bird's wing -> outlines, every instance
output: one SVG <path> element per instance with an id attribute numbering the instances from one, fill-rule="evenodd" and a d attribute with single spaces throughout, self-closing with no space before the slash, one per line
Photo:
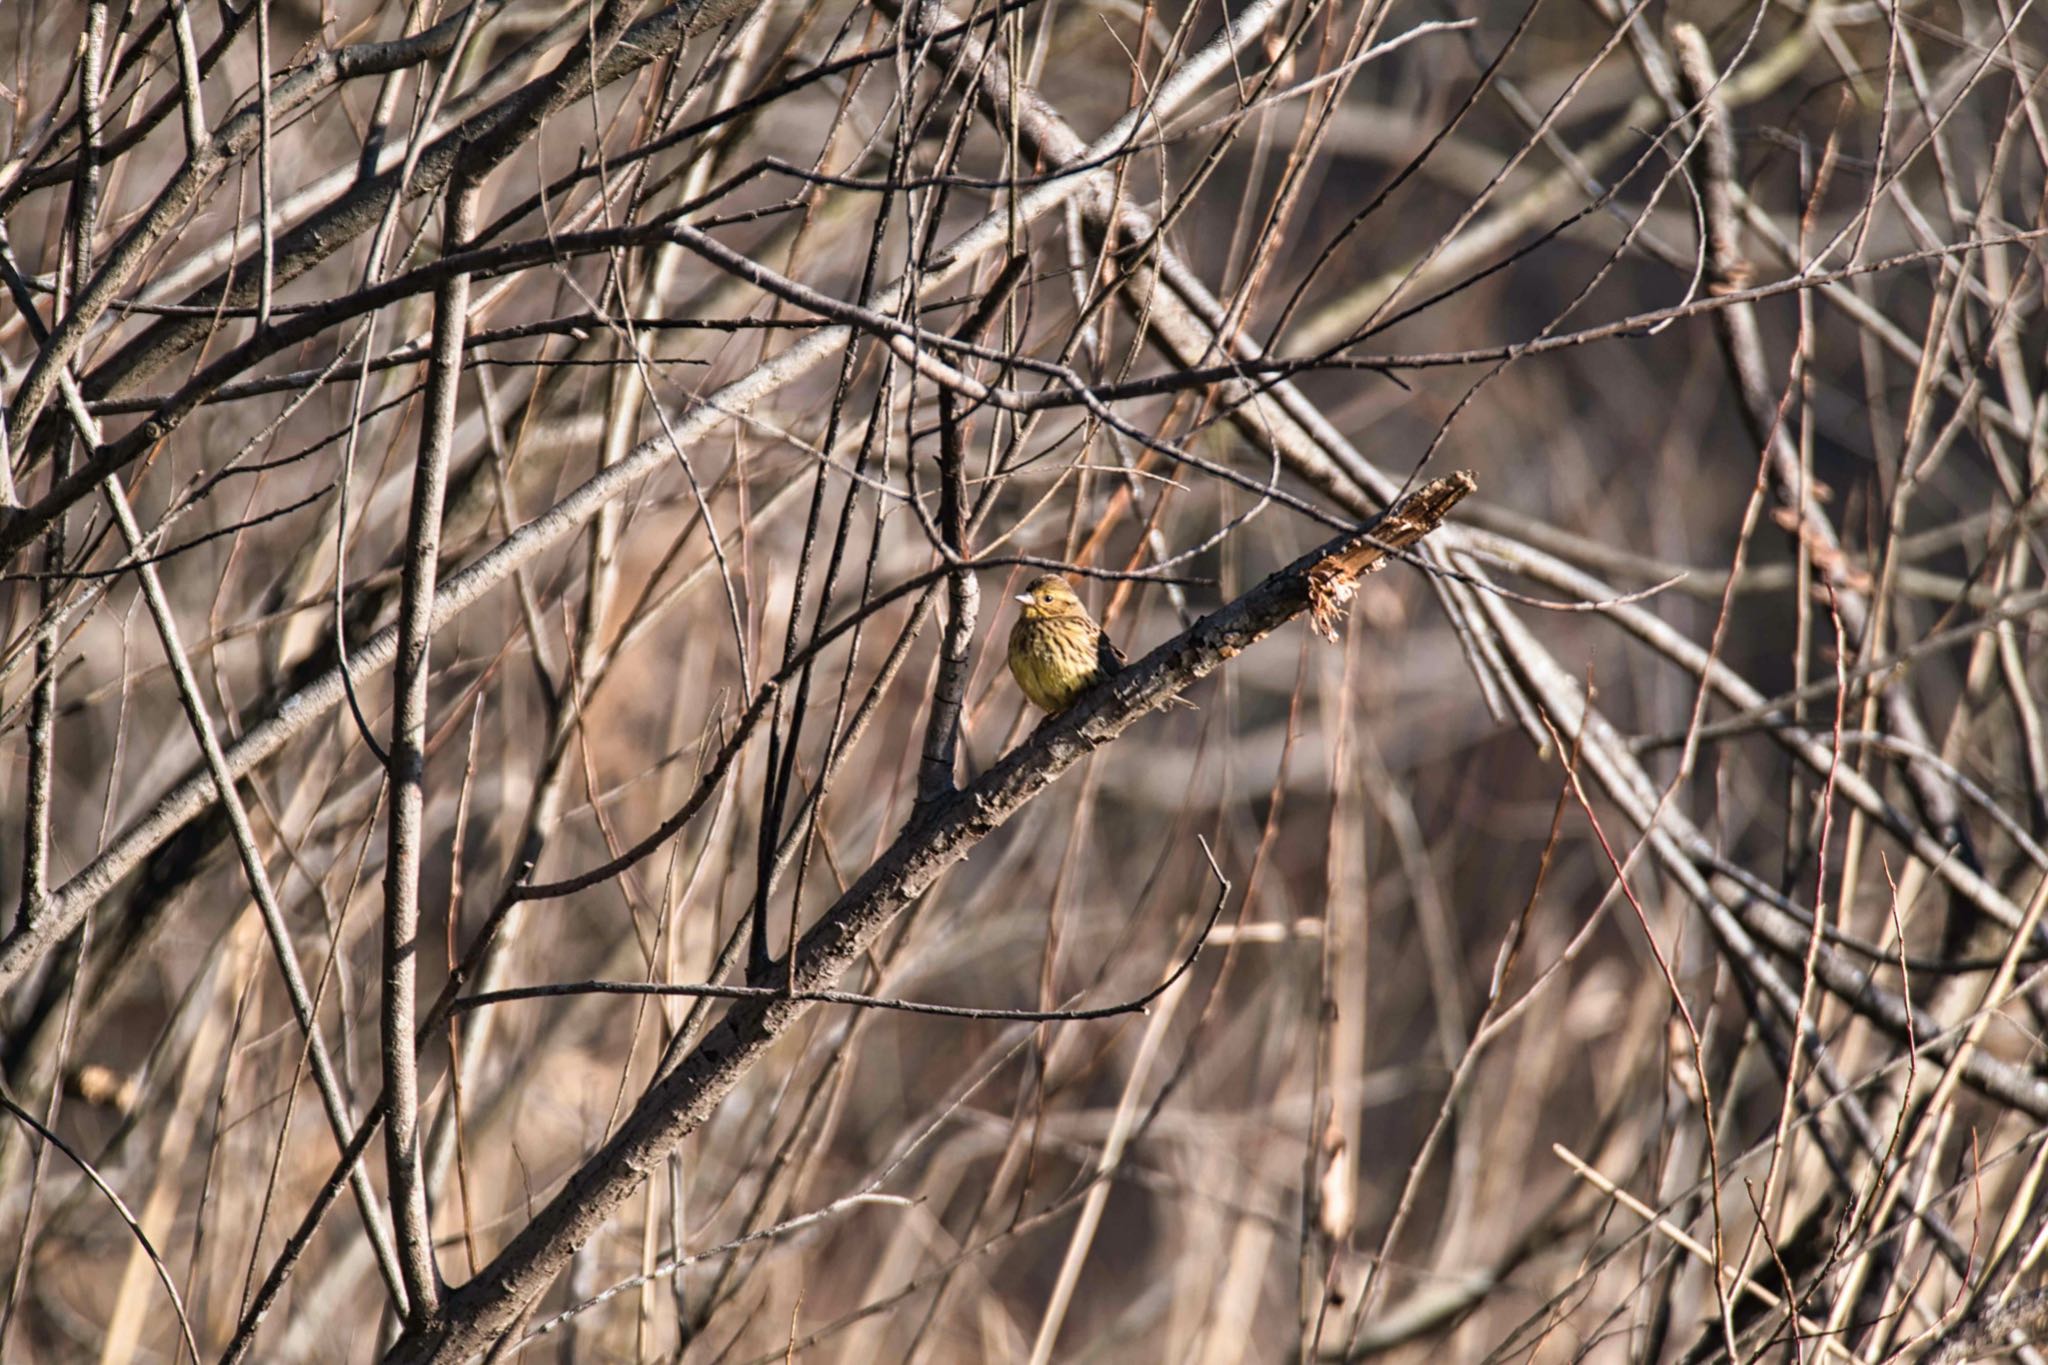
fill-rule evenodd
<path id="1" fill-rule="evenodd" d="M 1125 667 L 1128 661 L 1122 651 L 1115 645 L 1106 632 L 1098 629 L 1097 636 L 1097 664 L 1099 678 L 1107 678 Z M 1168 704 L 1195 709 L 1194 704 L 1179 696 L 1173 696 L 1168 699 Z"/>
<path id="2" fill-rule="evenodd" d="M 1112 641 L 1106 631 L 1097 630 L 1097 665 L 1100 672 L 1106 676 L 1120 670 L 1127 662 L 1126 658 Z"/>

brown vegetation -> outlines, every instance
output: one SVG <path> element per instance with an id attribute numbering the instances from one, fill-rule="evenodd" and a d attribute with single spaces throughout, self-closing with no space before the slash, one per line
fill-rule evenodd
<path id="1" fill-rule="evenodd" d="M 1962 1361 L 2046 1336 L 2048 731 L 2044 20 L 2019 0 L 1923 5 L 1308 5 L 872 4 L 76 0 L 1 9 L 0 284 L 0 476 L 0 1069 L 0 1357 L 12 1360 L 873 1360 Z M 1018 584 L 1061 570 L 1133 662 L 1042 724 L 1003 667 Z"/>

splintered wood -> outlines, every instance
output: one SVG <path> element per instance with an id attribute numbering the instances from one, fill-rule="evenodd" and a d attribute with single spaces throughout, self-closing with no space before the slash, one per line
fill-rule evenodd
<path id="1" fill-rule="evenodd" d="M 1469 471 L 1459 471 L 1429 483 L 1395 504 L 1373 527 L 1315 564 L 1306 574 L 1312 630 L 1332 642 L 1338 641 L 1337 629 L 1357 591 L 1359 578 L 1380 568 L 1391 553 L 1408 548 L 1438 527 L 1459 501 L 1476 490 L 1476 480 Z"/>

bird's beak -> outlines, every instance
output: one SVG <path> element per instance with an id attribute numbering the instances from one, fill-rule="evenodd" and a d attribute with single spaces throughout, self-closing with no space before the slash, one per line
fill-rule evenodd
<path id="1" fill-rule="evenodd" d="M 1027 604 L 1031 602 L 1032 598 L 1029 593 L 1021 594 L 1015 596 L 1014 600 L 1018 602 Z"/>

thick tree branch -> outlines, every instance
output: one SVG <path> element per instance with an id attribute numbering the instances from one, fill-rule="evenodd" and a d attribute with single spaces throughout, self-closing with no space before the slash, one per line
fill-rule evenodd
<path id="1" fill-rule="evenodd" d="M 381 1029 L 384 1089 L 390 1113 L 386 1125 L 386 1164 L 411 1323 L 431 1322 L 439 1304 L 440 1276 L 435 1264 L 420 1147 L 415 1015 L 419 949 L 419 881 L 424 853 L 425 751 L 433 610 L 441 549 L 441 520 L 450 467 L 469 300 L 469 275 L 456 273 L 437 291 L 425 417 L 422 422 L 406 541 L 393 686 L 393 716 L 389 755 L 390 809 L 386 858 Z M 465 177 L 450 194 L 446 217 L 446 241 L 461 244 L 474 228 L 478 187 Z"/>

